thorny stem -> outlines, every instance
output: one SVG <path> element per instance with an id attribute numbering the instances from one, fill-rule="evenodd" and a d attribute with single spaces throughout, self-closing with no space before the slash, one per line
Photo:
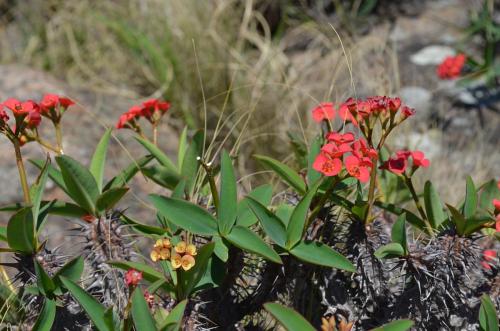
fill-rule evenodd
<path id="1" fill-rule="evenodd" d="M 219 197 L 218 192 L 213 174 L 213 170 L 210 164 L 205 163 L 200 157 L 198 160 L 202 166 L 205 170 L 206 171 L 213 199 L 214 204 L 216 211 L 216 213 L 218 213 L 220 201 L 219 203 Z"/>
<path id="2" fill-rule="evenodd" d="M 405 183 L 409 190 L 415 203 L 416 207 L 426 226 L 428 231 L 429 235 L 433 236 L 434 232 L 432 227 L 424 211 L 419 199 L 418 195 L 417 195 L 413 184 L 411 178 L 404 174 L 404 179 Z"/>
<path id="3" fill-rule="evenodd" d="M 337 179 L 332 182 L 332 183 L 324 194 L 323 194 L 313 210 L 309 216 L 306 222 L 304 230 L 305 229 L 307 229 L 311 223 L 315 218 L 329 198 L 333 192 L 334 189 L 339 180 Z"/>
<path id="4" fill-rule="evenodd" d="M 27 204 L 30 204 L 31 202 L 29 191 L 29 187 L 28 185 L 26 173 L 24 165 L 20 148 L 20 143 L 18 138 L 14 138 L 12 141 L 14 145 L 15 152 L 16 158 L 16 162 L 19 172 L 22 189 L 23 189 L 24 199 Z"/>
<path id="5" fill-rule="evenodd" d="M 62 133 L 61 129 L 60 122 L 54 122 L 56 137 L 56 141 L 58 153 L 62 155 L 63 154 L 64 154 L 63 150 L 62 139 Z"/>

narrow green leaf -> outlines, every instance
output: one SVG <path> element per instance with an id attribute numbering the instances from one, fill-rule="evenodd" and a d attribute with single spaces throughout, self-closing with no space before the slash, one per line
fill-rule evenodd
<path id="1" fill-rule="evenodd" d="M 155 321 L 149 309 L 148 305 L 140 288 L 136 288 L 132 295 L 132 308 L 131 306 L 132 317 L 135 327 L 135 331 L 152 331 L 157 330 L 156 326 Z"/>
<path id="2" fill-rule="evenodd" d="M 403 247 L 400 243 L 390 243 L 380 247 L 374 252 L 374 256 L 380 259 L 389 258 L 399 257 L 405 255 L 405 251 Z"/>
<path id="3" fill-rule="evenodd" d="M 484 226 L 492 221 L 490 216 L 482 216 L 480 217 L 474 217 L 470 219 L 467 220 L 465 228 L 464 235 L 469 235 L 483 228 Z"/>
<path id="4" fill-rule="evenodd" d="M 314 185 L 312 185 L 308 192 L 298 204 L 295 208 L 291 216 L 287 229 L 287 236 L 286 245 L 287 249 L 290 249 L 301 240 L 305 227 L 307 217 L 309 209 L 311 202 L 317 191 L 322 181 L 318 180 Z"/>
<path id="5" fill-rule="evenodd" d="M 123 186 L 127 184 L 135 175 L 139 170 L 147 165 L 150 161 L 154 159 L 154 157 L 150 155 L 138 159 L 129 165 L 107 183 L 103 189 L 105 191 L 109 189 Z"/>
<path id="6" fill-rule="evenodd" d="M 277 244 L 282 247 L 286 246 L 285 245 L 286 239 L 286 230 L 281 221 L 278 217 L 271 212 L 264 206 L 257 201 L 251 198 L 248 198 L 248 204 L 250 208 L 255 214 L 260 221 L 263 227 L 265 233 Z"/>
<path id="7" fill-rule="evenodd" d="M 184 155 L 182 163 L 181 174 L 184 180 L 186 180 L 186 186 L 189 193 L 191 194 L 194 188 L 200 163 L 197 158 L 202 156 L 203 151 L 204 147 L 204 133 L 201 129 L 195 133 L 191 142 Z"/>
<path id="8" fill-rule="evenodd" d="M 427 216 L 433 229 L 438 229 L 442 224 L 442 223 L 446 221 L 447 217 L 443 210 L 443 206 L 440 198 L 437 192 L 430 181 L 426 181 L 424 188 L 424 199 L 426 211 Z"/>
<path id="9" fill-rule="evenodd" d="M 290 250 L 290 253 L 301 260 L 308 263 L 345 270 L 351 272 L 355 272 L 356 269 L 352 263 L 345 257 L 328 246 L 322 243 L 314 241 L 302 241 Z"/>
<path id="10" fill-rule="evenodd" d="M 143 278 L 150 282 L 154 282 L 160 279 L 165 279 L 164 275 L 148 265 L 137 262 L 123 261 L 109 261 L 108 264 L 123 270 L 135 269 L 143 273 Z"/>
<path id="11" fill-rule="evenodd" d="M 67 194 L 70 195 L 68 191 L 64 182 L 63 177 L 60 171 L 53 166 L 49 164 L 48 167 L 48 174 L 50 179 L 60 188 Z M 29 162 L 36 166 L 40 170 L 44 168 L 45 164 L 44 160 L 31 160 L 30 158 Z"/>
<path id="12" fill-rule="evenodd" d="M 74 282 L 64 277 L 60 277 L 63 284 L 69 291 L 72 295 L 78 302 L 85 311 L 96 328 L 100 331 L 111 331 L 108 326 L 105 320 L 105 307 L 102 305 L 94 298 Z"/>
<path id="13" fill-rule="evenodd" d="M 258 155 L 253 156 L 261 163 L 267 167 L 271 168 L 282 180 L 296 190 L 301 195 L 305 194 L 306 190 L 306 186 L 301 176 L 287 165 L 277 160 L 270 158 L 266 156 Z"/>
<path id="14" fill-rule="evenodd" d="M 244 250 L 254 253 L 263 257 L 273 262 L 281 264 L 282 262 L 280 256 L 270 247 L 264 242 L 265 241 L 252 231 L 245 227 L 239 226 L 235 226 L 232 230 L 226 237 L 226 239 L 236 246 Z"/>
<path id="15" fill-rule="evenodd" d="M 374 331 L 405 331 L 410 329 L 414 324 L 414 322 L 410 320 L 406 319 L 400 319 L 402 320 L 397 320 L 371 330 Z"/>
<path id="16" fill-rule="evenodd" d="M 277 321 L 288 331 L 315 331 L 315 328 L 302 316 L 298 313 L 292 309 L 277 303 L 265 303 L 264 307 Z"/>
<path id="17" fill-rule="evenodd" d="M 460 236 L 465 234 L 466 224 L 466 220 L 462 214 L 455 208 L 452 206 L 448 204 L 446 204 L 446 205 L 450 211 L 452 219 L 456 227 L 457 232 Z"/>
<path id="18" fill-rule="evenodd" d="M 187 146 L 187 131 L 188 127 L 186 125 L 183 130 L 179 139 L 178 150 L 178 169 L 182 169 L 183 162 L 185 154 L 186 154 Z"/>
<path id="19" fill-rule="evenodd" d="M 36 275 L 37 285 L 42 294 L 47 295 L 45 296 L 52 295 L 53 290 L 55 290 L 56 286 L 54 282 L 51 278 L 46 272 L 36 259 L 35 259 L 34 263 L 35 271 Z"/>
<path id="20" fill-rule="evenodd" d="M 278 206 L 275 213 L 277 217 L 281 220 L 283 225 L 287 228 L 292 214 L 294 210 L 294 206 L 292 206 L 286 203 L 283 203 L 279 205 Z"/>
<path id="21" fill-rule="evenodd" d="M 95 205 L 99 192 L 96 181 L 90 171 L 75 160 L 65 155 L 55 157 L 60 168 L 63 179 L 71 198 L 79 205 L 91 213 L 94 213 L 95 209 Z"/>
<path id="22" fill-rule="evenodd" d="M 214 250 L 215 243 L 208 243 L 199 249 L 198 253 L 196 257 L 196 262 L 194 266 L 189 270 L 183 273 L 181 280 L 182 291 L 186 299 L 189 295 L 193 293 L 193 289 L 197 286 L 205 273 L 207 269 L 208 262 Z"/>
<path id="23" fill-rule="evenodd" d="M 257 222 L 257 218 L 249 207 L 248 203 L 248 199 L 252 198 L 260 203 L 265 206 L 267 206 L 270 204 L 272 197 L 272 186 L 269 184 L 265 184 L 257 187 L 253 190 L 243 199 L 238 203 L 238 207 L 237 218 L 236 224 L 243 226 L 248 227 L 252 225 Z"/>
<path id="24" fill-rule="evenodd" d="M 314 170 L 312 166 L 316 158 L 320 151 L 322 142 L 321 136 L 317 135 L 312 141 L 309 150 L 308 159 L 307 180 L 309 185 L 311 185 L 317 181 L 321 176 L 321 174 L 315 170 Z"/>
<path id="25" fill-rule="evenodd" d="M 96 207 L 97 211 L 102 212 L 107 211 L 114 207 L 123 197 L 130 189 L 127 187 L 120 187 L 118 188 L 112 188 L 102 193 L 98 198 L 96 202 Z"/>
<path id="26" fill-rule="evenodd" d="M 175 165 L 168 156 L 164 153 L 156 146 L 151 142 L 148 140 L 138 136 L 134 138 L 144 147 L 156 158 L 159 163 L 173 172 L 178 173 L 179 171 Z"/>
<path id="27" fill-rule="evenodd" d="M 378 201 L 377 200 L 374 204 L 378 207 L 390 212 L 398 216 L 404 213 L 406 214 L 406 221 L 417 228 L 422 230 L 425 229 L 425 225 L 424 221 L 419 218 L 418 216 L 406 209 L 402 208 L 390 203 L 385 203 Z"/>
<path id="28" fill-rule="evenodd" d="M 55 279 L 62 276 L 75 282 L 79 280 L 83 272 L 84 268 L 84 259 L 82 256 L 78 256 L 65 264 L 62 268 L 55 273 L 54 278 Z"/>
<path id="29" fill-rule="evenodd" d="M 407 242 L 406 227 L 405 223 L 406 219 L 406 214 L 404 213 L 398 217 L 396 221 L 393 225 L 391 232 L 391 237 L 392 241 L 400 244 L 403 248 L 405 254 L 407 254 L 408 250 Z"/>
<path id="30" fill-rule="evenodd" d="M 44 303 L 42 310 L 39 315 L 32 330 L 35 331 L 51 331 L 53 323 L 55 319 L 56 311 L 56 303 L 53 299 L 45 298 Z"/>
<path id="31" fill-rule="evenodd" d="M 10 248 L 25 253 L 30 253 L 34 252 L 35 248 L 34 241 L 34 223 L 32 215 L 32 211 L 30 207 L 24 207 L 14 214 L 10 219 L 7 226 L 7 240 Z"/>
<path id="32" fill-rule="evenodd" d="M 463 214 L 465 217 L 467 219 L 471 217 L 475 214 L 477 206 L 477 192 L 473 181 L 471 177 L 467 175 L 466 184 L 466 192 L 464 206 L 463 210 Z"/>
<path id="33" fill-rule="evenodd" d="M 498 331 L 499 327 L 497 311 L 495 305 L 491 299 L 488 294 L 484 294 L 481 298 L 481 304 L 479 314 L 479 318 L 480 326 L 482 331 Z"/>
<path id="34" fill-rule="evenodd" d="M 150 195 L 150 199 L 160 214 L 167 218 L 171 222 L 180 227 L 192 233 L 200 235 L 207 235 L 211 236 L 217 234 L 217 223 L 214 217 L 204 209 L 196 205 L 183 200 L 165 197 L 152 194 L 154 195 Z"/>
<path id="35" fill-rule="evenodd" d="M 50 163 L 50 157 L 47 157 L 46 162 L 42 169 L 36 181 L 30 188 L 30 195 L 32 206 L 32 212 L 34 220 L 38 220 L 43 194 L 47 181 Z"/>
<path id="36" fill-rule="evenodd" d="M 223 234 L 228 234 L 236 221 L 237 211 L 237 191 L 236 178 L 231 159 L 228 153 L 224 150 L 222 153 L 221 162 L 221 173 L 220 196 L 220 202 L 218 212 L 219 231 Z"/>
<path id="37" fill-rule="evenodd" d="M 3 241 L 7 242 L 7 227 L 3 226 L 0 226 L 0 240 Z"/>
<path id="38" fill-rule="evenodd" d="M 92 157 L 89 170 L 94 177 L 95 181 L 96 181 L 99 192 L 102 192 L 103 181 L 104 175 L 104 169 L 106 160 L 106 156 L 109 143 L 111 135 L 112 129 L 108 128 L 99 142 Z"/>
<path id="39" fill-rule="evenodd" d="M 500 199 L 500 190 L 498 187 L 497 181 L 495 180 L 491 180 L 486 183 L 482 185 L 479 202 L 479 207 L 483 210 L 490 212 L 493 212 L 494 206 L 493 208 L 492 200 L 496 198 L 496 199 Z"/>
<path id="40" fill-rule="evenodd" d="M 153 166 L 145 167 L 141 169 L 142 173 L 147 177 L 154 181 L 157 184 L 165 188 L 170 189 L 174 189 L 178 184 L 181 179 L 180 175 L 177 172 L 173 171 L 166 167 L 159 165 L 155 165 Z"/>
<path id="41" fill-rule="evenodd" d="M 164 235 L 167 231 L 167 230 L 159 227 L 143 224 L 123 214 L 121 216 L 121 220 L 126 224 L 130 225 L 133 229 L 143 234 L 150 235 Z"/>
<path id="42" fill-rule="evenodd" d="M 161 328 L 160 326 L 160 330 L 165 331 L 165 330 L 172 331 L 179 331 L 182 325 L 182 321 L 184 314 L 185 309 L 188 301 L 186 300 L 182 300 L 184 301 L 179 302 L 171 311 L 168 315 L 163 322 Z M 169 326 L 167 329 L 167 325 Z"/>

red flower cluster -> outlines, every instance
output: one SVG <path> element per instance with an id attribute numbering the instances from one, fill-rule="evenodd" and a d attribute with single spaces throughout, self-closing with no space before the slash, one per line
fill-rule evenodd
<path id="1" fill-rule="evenodd" d="M 146 118 L 149 122 L 153 123 L 157 123 L 162 116 L 168 111 L 170 107 L 170 103 L 166 102 L 162 102 L 156 99 L 151 99 L 144 102 L 140 105 L 135 105 L 131 107 L 128 111 L 121 115 L 116 125 L 117 129 L 127 128 L 132 129 L 137 129 L 137 124 L 136 120 L 142 117 Z"/>
<path id="2" fill-rule="evenodd" d="M 138 284 L 142 279 L 142 272 L 140 272 L 134 269 L 130 269 L 126 272 L 125 277 L 125 282 L 127 286 L 137 286 Z"/>
<path id="3" fill-rule="evenodd" d="M 335 115 L 335 110 L 333 106 L 333 103 L 328 103 L 324 102 L 326 103 L 321 103 L 316 107 L 312 110 L 312 114 L 313 120 L 319 123 L 320 122 L 324 120 L 330 120 L 334 119 Z"/>
<path id="4" fill-rule="evenodd" d="M 336 176 L 341 172 L 344 163 L 346 171 L 349 175 L 356 178 L 362 182 L 368 182 L 370 175 L 370 171 L 377 159 L 377 151 L 369 147 L 364 139 L 356 139 L 353 133 L 347 133 L 343 134 L 336 132 L 329 132 L 326 136 L 327 143 L 321 149 L 313 164 L 314 169 L 326 176 Z"/>
<path id="5" fill-rule="evenodd" d="M 74 105 L 74 103 L 71 99 L 53 94 L 46 94 L 43 98 L 39 104 L 41 113 L 41 115 L 51 119 L 56 120 L 60 119 L 60 117 L 69 106 Z"/>
<path id="6" fill-rule="evenodd" d="M 424 153 L 420 151 L 416 150 L 416 151 L 401 150 L 401 151 L 396 152 L 396 156 L 392 157 L 383 164 L 380 168 L 388 170 L 395 174 L 400 175 L 405 173 L 409 163 L 410 157 L 412 162 L 412 173 L 420 167 L 427 168 L 430 164 L 430 160 L 426 159 Z"/>
<path id="7" fill-rule="evenodd" d="M 484 269 L 489 270 L 493 269 L 492 268 L 493 263 L 496 259 L 496 251 L 494 250 L 484 250 L 483 253 L 483 259 L 481 263 Z"/>
<path id="8" fill-rule="evenodd" d="M 437 67 L 436 72 L 440 79 L 454 79 L 460 76 L 463 67 L 466 61 L 466 58 L 464 54 L 457 54 L 459 55 L 446 57 L 444 61 Z"/>

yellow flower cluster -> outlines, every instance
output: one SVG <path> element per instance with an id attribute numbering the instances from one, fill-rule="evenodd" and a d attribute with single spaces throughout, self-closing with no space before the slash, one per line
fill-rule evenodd
<path id="1" fill-rule="evenodd" d="M 173 269 L 181 268 L 186 271 L 190 270 L 195 264 L 195 260 L 194 256 L 198 255 L 197 252 L 196 246 L 192 244 L 188 244 L 184 241 L 179 242 L 172 250 L 172 245 L 169 239 L 164 238 L 157 240 L 150 254 L 151 260 L 155 262 L 161 260 L 166 260 L 170 259 L 171 263 Z"/>

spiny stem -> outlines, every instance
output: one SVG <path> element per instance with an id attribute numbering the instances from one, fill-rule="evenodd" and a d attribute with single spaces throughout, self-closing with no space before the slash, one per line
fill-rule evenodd
<path id="1" fill-rule="evenodd" d="M 24 165 L 20 148 L 20 143 L 18 138 L 14 138 L 12 142 L 13 142 L 15 151 L 16 158 L 16 162 L 19 172 L 21 185 L 23 190 L 24 198 L 25 202 L 28 204 L 32 203 L 31 202 L 29 191 L 29 187 L 28 185 L 26 173 Z"/>
<path id="2" fill-rule="evenodd" d="M 411 178 L 405 174 L 403 175 L 404 177 L 405 183 L 409 190 L 411 194 L 416 206 L 419 213 L 426 225 L 429 235 L 434 236 L 434 232 L 432 227 L 424 211 L 419 199 L 418 195 L 417 195 L 413 184 Z"/>

